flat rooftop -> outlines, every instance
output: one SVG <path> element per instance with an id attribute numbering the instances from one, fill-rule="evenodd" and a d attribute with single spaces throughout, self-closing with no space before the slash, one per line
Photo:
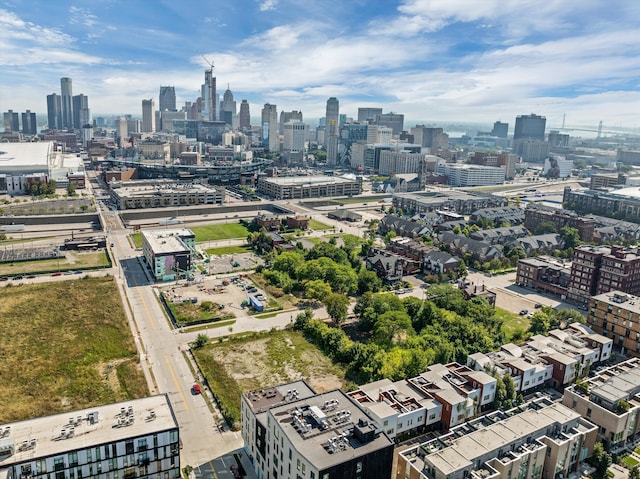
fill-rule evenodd
<path id="1" fill-rule="evenodd" d="M 36 457 L 45 457 L 65 453 L 71 450 L 83 449 L 127 438 L 146 435 L 179 428 L 167 395 L 157 395 L 144 398 L 74 411 L 7 424 L 0 426 L 0 433 L 8 428 L 10 433 L 0 440 L 0 444 L 5 447 L 13 442 L 15 453 L 9 456 L 0 456 L 0 468 L 30 460 Z"/>
<path id="2" fill-rule="evenodd" d="M 476 459 L 524 437 L 530 434 L 543 434 L 546 428 L 557 423 L 563 424 L 581 418 L 580 414 L 558 403 L 537 410 L 530 409 L 478 430 L 470 433 L 452 441 L 451 445 L 445 448 L 427 455 L 424 461 L 435 466 L 444 475 L 453 474 L 462 468 L 471 467 Z"/>
<path id="3" fill-rule="evenodd" d="M 40 167 L 44 172 L 48 172 L 50 156 L 53 152 L 53 143 L 49 141 L 35 142 L 5 143 L 0 144 L 0 172 L 4 173 L 25 167 Z"/>
<path id="4" fill-rule="evenodd" d="M 312 397 L 317 393 L 303 380 L 297 380 L 292 382 L 268 388 L 251 391 L 244 395 L 247 403 L 256 414 L 263 412 L 271 407 L 290 402 L 294 400 L 303 400 Z"/>
<path id="5" fill-rule="evenodd" d="M 189 251 L 189 247 L 179 238 L 184 237 L 193 237 L 194 235 L 192 231 L 188 229 L 171 229 L 167 230 L 143 230 L 142 233 L 143 236 L 150 246 L 154 254 L 168 254 L 178 252 Z"/>
<path id="6" fill-rule="evenodd" d="M 309 187 L 336 184 L 341 184 L 354 183 L 354 179 L 337 176 L 326 176 L 320 175 L 318 176 L 283 177 L 277 177 L 265 178 L 263 181 L 278 185 L 279 186 L 305 186 Z"/>
<path id="7" fill-rule="evenodd" d="M 596 396 L 611 404 L 615 404 L 619 401 L 623 400 L 627 401 L 640 391 L 640 360 L 636 358 L 602 370 L 593 378 L 589 379 L 590 388 L 589 392 L 591 396 Z"/>
<path id="8" fill-rule="evenodd" d="M 347 394 L 340 390 L 335 390 L 316 395 L 306 399 L 271 408 L 268 413 L 280 426 L 294 448 L 299 451 L 318 469 L 327 469 L 335 465 L 393 446 L 393 442 L 385 434 L 378 431 L 373 421 Z"/>
<path id="9" fill-rule="evenodd" d="M 640 313 L 640 297 L 619 291 L 610 291 L 612 292 L 603 293 L 592 297 L 592 300 L 600 302 L 635 313 Z"/>
<path id="10" fill-rule="evenodd" d="M 126 182 L 114 183 L 112 187 L 119 197 L 147 197 L 151 195 L 161 196 L 171 194 L 182 194 L 186 193 L 195 194 L 217 193 L 220 190 L 196 183 L 180 184 L 175 182 L 169 183 L 159 183 L 154 180 L 147 184 L 136 183 L 131 185 L 126 184 Z"/>

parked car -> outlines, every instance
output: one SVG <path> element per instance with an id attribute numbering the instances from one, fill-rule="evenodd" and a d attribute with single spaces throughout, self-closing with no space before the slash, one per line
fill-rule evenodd
<path id="1" fill-rule="evenodd" d="M 534 308 L 538 309 L 542 307 L 543 305 L 539 303 L 536 303 L 534 306 Z"/>
<path id="2" fill-rule="evenodd" d="M 51 276 L 53 277 L 62 276 L 62 273 L 60 272 L 55 272 L 57 273 L 53 273 Z"/>
<path id="3" fill-rule="evenodd" d="M 519 315 L 524 316 L 528 314 L 528 310 L 527 309 L 523 309 L 519 311 Z"/>
<path id="4" fill-rule="evenodd" d="M 9 279 L 9 277 L 0 277 L 0 281 L 8 281 Z"/>
<path id="5" fill-rule="evenodd" d="M 192 387 L 192 393 L 195 395 L 201 394 L 201 389 L 200 385 L 196 384 L 195 383 Z"/>
<path id="6" fill-rule="evenodd" d="M 24 276 L 22 275 L 17 275 L 13 277 L 13 280 L 20 280 L 24 279 Z"/>

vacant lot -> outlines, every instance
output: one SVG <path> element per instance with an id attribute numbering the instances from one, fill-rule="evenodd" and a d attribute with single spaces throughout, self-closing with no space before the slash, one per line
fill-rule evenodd
<path id="1" fill-rule="evenodd" d="M 0 424 L 37 416 L 47 415 L 96 405 L 146 396 L 148 392 L 145 380 L 139 366 L 137 353 L 113 278 L 102 277 L 52 283 L 14 286 L 0 288 L 0 365 Z"/>
<path id="2" fill-rule="evenodd" d="M 227 224 L 213 224 L 205 226 L 197 226 L 190 228 L 196 236 L 196 242 L 213 241 L 217 240 L 241 238 L 245 238 L 248 236 L 249 230 L 243 225 L 239 223 L 229 223 Z"/>
<path id="3" fill-rule="evenodd" d="M 228 341 L 211 345 L 193 352 L 227 419 L 232 425 L 240 420 L 240 397 L 242 393 L 303 378 L 318 392 L 320 392 L 345 386 L 344 372 L 336 366 L 317 348 L 305 340 L 299 332 L 289 330 L 268 332 L 240 338 L 232 338 Z"/>

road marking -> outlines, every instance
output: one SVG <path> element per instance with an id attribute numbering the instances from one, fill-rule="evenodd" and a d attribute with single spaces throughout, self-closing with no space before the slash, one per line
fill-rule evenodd
<path id="1" fill-rule="evenodd" d="M 212 462 L 210 461 L 207 463 L 210 465 L 213 476 L 217 479 L 219 479 L 219 476 L 218 476 L 215 468 Z"/>
<path id="2" fill-rule="evenodd" d="M 174 380 L 175 383 L 177 387 L 177 390 L 181 397 L 185 405 L 187 412 L 191 411 L 185 397 L 182 392 L 182 388 L 181 388 L 174 371 L 168 356 L 165 355 L 165 360 L 169 369 L 169 371 Z"/>

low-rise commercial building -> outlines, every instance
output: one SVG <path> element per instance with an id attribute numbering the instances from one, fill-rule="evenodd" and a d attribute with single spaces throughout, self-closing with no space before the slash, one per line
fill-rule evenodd
<path id="1" fill-rule="evenodd" d="M 640 359 L 635 358 L 599 371 L 596 375 L 565 390 L 562 403 L 580 414 L 598 427 L 598 440 L 613 450 L 618 450 L 634 442 L 638 435 L 638 416 L 640 409 Z"/>
<path id="2" fill-rule="evenodd" d="M 351 196 L 360 194 L 362 191 L 362 184 L 359 179 L 336 176 L 303 176 L 299 177 L 263 177 L 259 178 L 257 188 L 258 192 L 276 200 L 315 198 L 341 196 Z"/>
<path id="3" fill-rule="evenodd" d="M 195 235 L 190 229 L 172 229 L 170 230 L 142 230 L 142 246 L 145 262 L 153 277 L 157 281 L 171 281 L 188 276 L 191 271 L 193 255 L 195 251 Z"/>
<path id="4" fill-rule="evenodd" d="M 120 477 L 126 479 L 141 477 L 152 477 L 176 479 L 181 478 L 179 428 L 167 395 L 158 395 L 140 399 L 27 420 L 0 426 L 0 476 L 12 479 L 42 477 L 61 478 Z"/>
<path id="5" fill-rule="evenodd" d="M 398 454 L 396 479 L 492 479 L 518 477 L 535 479 L 561 477 L 567 477 L 571 472 L 575 472 L 591 453 L 596 439 L 597 427 L 567 407 L 553 402 L 548 399 L 539 399 L 514 410 L 481 417 L 456 429 L 449 434 L 406 449 Z"/>
<path id="6" fill-rule="evenodd" d="M 348 477 L 366 479 L 378 479 L 382 477 L 390 477 L 393 459 L 393 443 L 386 434 L 378 429 L 369 415 L 353 400 L 342 391 L 336 390 L 318 394 L 303 380 L 243 394 L 241 400 L 242 435 L 245 450 L 252 461 L 255 472 L 259 478 L 284 479 L 326 479 Z"/>
<path id="7" fill-rule="evenodd" d="M 113 181 L 109 184 L 111 198 L 119 210 L 145 208 L 168 207 L 224 204 L 225 198 L 225 189 L 221 187 L 211 187 L 196 183 L 179 183 L 168 180 L 135 180 L 133 181 Z"/>

